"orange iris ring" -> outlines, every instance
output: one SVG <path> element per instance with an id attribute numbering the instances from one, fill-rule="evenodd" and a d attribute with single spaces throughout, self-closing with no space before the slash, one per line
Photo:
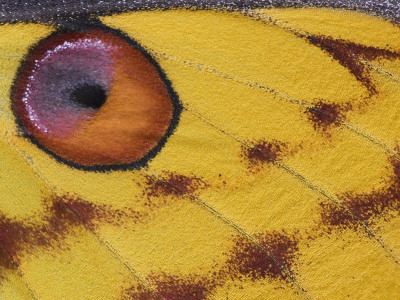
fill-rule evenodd
<path id="1" fill-rule="evenodd" d="M 174 90 L 171 83 L 159 65 L 149 53 L 137 42 L 119 30 L 112 29 L 102 24 L 98 21 L 76 25 L 70 26 L 64 26 L 40 41 L 30 49 L 20 65 L 11 90 L 11 108 L 14 113 L 16 122 L 24 137 L 28 139 L 42 150 L 60 162 L 75 168 L 88 171 L 95 171 L 102 172 L 116 170 L 120 170 L 139 169 L 146 165 L 148 161 L 155 157 L 163 147 L 178 125 L 181 112 L 183 109 L 178 96 Z M 159 125 L 161 131 L 152 135 L 157 139 L 151 143 L 147 143 L 145 149 L 137 149 L 138 154 L 124 157 L 119 159 L 115 156 L 114 159 L 93 159 L 92 161 L 76 160 L 71 156 L 68 155 L 68 141 L 55 138 L 48 138 L 46 142 L 46 135 L 34 128 L 28 115 L 28 112 L 25 105 L 22 101 L 22 94 L 26 87 L 27 79 L 26 70 L 31 70 L 33 66 L 35 51 L 43 51 L 46 47 L 46 43 L 63 35 L 76 33 L 85 35 L 86 33 L 102 32 L 109 37 L 112 36 L 111 40 L 119 40 L 128 44 L 130 50 L 143 58 L 143 64 L 149 66 L 154 69 L 154 73 L 161 84 L 170 105 L 170 115 L 167 121 L 164 113 L 164 123 L 168 121 L 164 129 Z M 101 108 L 95 118 L 100 118 L 107 119 L 107 113 L 112 115 L 111 101 L 107 100 L 104 106 L 109 108 L 105 109 Z M 118 67 L 125 65 L 121 60 L 124 55 L 116 59 Z M 113 91 L 114 87 L 111 87 L 109 98 L 114 97 L 114 100 L 118 98 Z M 76 140 L 69 145 L 71 150 L 78 144 L 79 140 Z M 63 151 L 57 148 L 57 142 L 63 146 L 67 145 Z M 119 152 L 122 153 L 126 150 L 130 150 L 128 144 L 126 148 L 122 147 Z M 93 122 L 89 126 L 94 130 Z M 153 93 L 148 88 L 147 93 Z M 121 76 L 125 80 L 127 80 L 126 76 Z M 111 144 L 110 151 L 114 150 Z M 94 146 L 97 146 L 102 143 L 98 143 Z M 163 110 L 158 107 L 158 111 Z"/>

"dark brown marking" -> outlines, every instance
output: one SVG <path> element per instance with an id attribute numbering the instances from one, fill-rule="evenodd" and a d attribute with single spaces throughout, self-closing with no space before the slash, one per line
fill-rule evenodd
<path id="1" fill-rule="evenodd" d="M 249 169 L 253 171 L 259 171 L 265 163 L 273 163 L 281 158 L 284 152 L 287 148 L 286 144 L 276 141 L 269 142 L 265 140 L 259 140 L 261 141 L 254 142 L 252 147 L 250 148 L 246 146 L 242 146 L 242 157 L 246 159 Z"/>
<path id="2" fill-rule="evenodd" d="M 64 247 L 62 241 L 69 235 L 73 234 L 73 227 L 86 225 L 92 229 L 100 222 L 105 223 L 113 223 L 117 224 L 123 217 L 129 218 L 129 221 L 136 220 L 141 215 L 131 210 L 127 209 L 126 211 L 114 210 L 110 207 L 105 205 L 96 205 L 77 198 L 63 197 L 54 197 L 50 199 L 46 199 L 43 204 L 44 210 L 39 221 L 33 224 L 34 215 L 29 219 L 23 219 L 19 220 L 0 214 L 0 246 L 16 265 L 19 263 L 22 253 L 32 253 L 39 248 L 60 247 Z"/>
<path id="3" fill-rule="evenodd" d="M 175 276 L 164 275 L 160 278 L 159 276 L 156 280 L 155 284 L 158 292 L 161 297 L 168 300 L 200 300 L 205 299 L 211 287 L 208 279 L 193 275 L 188 277 L 182 278 Z"/>
<path id="4" fill-rule="evenodd" d="M 321 101 L 316 102 L 313 107 L 307 109 L 306 111 L 308 118 L 313 124 L 315 130 L 322 130 L 324 133 L 326 129 L 332 126 L 336 126 L 340 125 L 341 121 L 346 119 L 345 118 L 344 112 L 348 111 L 352 107 L 348 104 L 341 105 L 333 103 L 328 103 Z"/>
<path id="5" fill-rule="evenodd" d="M 186 194 L 193 195 L 197 191 L 209 187 L 208 183 L 207 183 L 202 179 L 198 177 L 192 176 L 187 176 L 173 173 L 169 172 L 165 172 L 162 176 L 156 179 L 152 177 L 147 177 L 145 195 L 150 198 L 151 197 L 179 196 L 182 196 Z"/>
<path id="6" fill-rule="evenodd" d="M 125 219 L 129 219 L 129 223 L 136 223 L 143 218 L 147 216 L 147 214 L 143 212 L 138 212 L 130 208 L 126 208 L 123 210 L 118 209 L 114 209 L 109 205 L 101 204 L 97 204 L 83 200 L 79 198 L 66 198 L 65 201 L 65 205 L 78 216 L 80 220 L 90 228 L 94 229 L 97 224 L 105 223 L 118 225 Z"/>
<path id="7" fill-rule="evenodd" d="M 333 228 L 337 229 L 342 228 L 342 229 L 347 228 L 357 229 L 360 224 L 354 217 L 351 212 L 339 206 L 335 203 L 329 202 L 320 202 L 321 212 L 321 219 L 323 224 L 329 227 L 328 232 Z"/>
<path id="8" fill-rule="evenodd" d="M 222 266 L 215 264 L 209 271 L 207 275 L 203 275 L 191 274 L 183 277 L 164 274 L 150 275 L 147 279 L 154 288 L 156 293 L 142 287 L 133 287 L 123 290 L 122 295 L 122 299 L 154 299 L 177 300 L 197 300 L 208 299 L 214 292 L 217 287 L 221 287 L 232 279 L 239 279 L 238 286 L 243 279 L 247 278 L 253 281 L 267 279 L 282 280 L 286 283 L 290 282 L 286 274 L 281 268 L 280 264 L 284 265 L 286 270 L 292 273 L 294 264 L 298 255 L 298 250 L 299 236 L 298 232 L 290 235 L 283 231 L 281 232 L 274 231 L 272 232 L 255 235 L 255 237 L 261 246 L 268 250 L 275 257 L 272 258 L 252 242 L 243 237 L 235 237 L 235 245 L 227 255 L 228 258 Z"/>
<path id="9" fill-rule="evenodd" d="M 351 213 L 345 210 L 333 203 L 321 203 L 320 205 L 322 209 L 321 213 L 322 221 L 325 225 L 335 228 L 351 228 L 355 229 L 360 225 L 352 215 L 356 216 L 359 220 L 368 224 L 372 224 L 379 218 L 388 218 L 394 215 L 400 215 L 400 162 L 396 159 L 391 159 L 393 174 L 388 180 L 387 186 L 373 191 L 369 193 L 359 194 L 348 192 L 338 196 L 342 203 Z"/>
<path id="10" fill-rule="evenodd" d="M 400 57 L 400 53 L 385 49 L 357 44 L 343 39 L 335 39 L 331 37 L 324 36 L 310 35 L 307 38 L 310 43 L 319 47 L 323 50 L 327 52 L 343 66 L 347 68 L 356 78 L 359 81 L 369 90 L 371 94 L 375 94 L 377 92 L 376 88 L 372 82 L 369 71 L 363 62 L 363 60 L 371 61 L 378 59 L 384 59 L 393 60 Z"/>
<path id="11" fill-rule="evenodd" d="M 294 235 L 289 235 L 284 232 L 274 232 L 256 235 L 256 238 L 261 246 L 268 251 L 272 255 L 267 255 L 266 252 L 249 240 L 241 237 L 236 239 L 236 243 L 230 254 L 228 254 L 227 266 L 230 276 L 236 276 L 233 274 L 239 274 L 250 278 L 253 280 L 257 280 L 267 278 L 286 280 L 288 275 L 282 270 L 281 265 L 283 265 L 290 272 L 292 271 L 292 267 L 298 254 L 298 238 Z"/>
<path id="12" fill-rule="evenodd" d="M 15 270 L 15 267 L 12 262 L 8 254 L 1 248 L 0 249 L 0 280 L 6 279 L 5 278 L 4 270 Z"/>
<path id="13" fill-rule="evenodd" d="M 80 223 L 76 216 L 63 205 L 62 198 L 54 197 L 49 205 L 48 203 L 46 207 L 46 212 L 39 223 L 35 224 L 27 220 L 20 220 L 12 219 L 4 215 L 0 215 L 0 245 L 17 265 L 19 261 L 19 254 L 24 251 L 30 252 L 39 247 L 48 247 L 53 246 L 67 235 L 71 227 L 78 225 Z"/>
<path id="14" fill-rule="evenodd" d="M 154 299 L 177 300 L 202 300 L 207 298 L 215 286 L 212 281 L 212 279 L 207 278 L 196 275 L 189 275 L 185 277 L 174 276 L 164 274 L 156 276 L 151 276 L 149 279 L 156 290 L 156 294 L 148 290 L 143 289 L 139 289 L 135 287 L 125 290 L 123 293 L 122 299 Z"/>
<path id="15" fill-rule="evenodd" d="M 137 300 L 154 300 L 158 299 L 156 293 L 155 293 L 149 289 L 145 288 L 142 286 L 134 286 L 129 288 L 122 291 L 121 300 L 130 300 L 128 299 Z"/>

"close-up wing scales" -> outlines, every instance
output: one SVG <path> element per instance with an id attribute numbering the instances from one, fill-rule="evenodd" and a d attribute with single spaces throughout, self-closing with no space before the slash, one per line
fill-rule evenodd
<path id="1" fill-rule="evenodd" d="M 110 9 L 82 13 L 77 18 L 74 12 L 33 18 L 5 19 L 0 26 L 0 299 L 7 299 L 304 299 L 397 299 L 400 289 L 400 133 L 400 107 L 398 100 L 400 77 L 400 30 L 393 12 L 369 11 L 363 6 L 358 10 L 312 5 L 306 8 L 272 7 L 265 5 L 206 7 L 116 8 L 110 4 Z M 9 7 L 10 18 L 15 15 Z"/>

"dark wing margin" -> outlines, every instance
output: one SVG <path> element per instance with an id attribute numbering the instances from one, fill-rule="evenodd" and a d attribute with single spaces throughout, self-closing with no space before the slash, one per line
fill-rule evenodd
<path id="1" fill-rule="evenodd" d="M 37 21 L 40 22 L 57 22 L 57 20 L 68 20 L 79 19 L 86 16 L 93 15 L 104 15 L 121 12 L 129 10 L 139 10 L 175 8 L 182 7 L 204 9 L 216 8 L 230 10 L 244 10 L 252 8 L 287 7 L 327 7 L 361 11 L 373 15 L 380 16 L 397 23 L 400 23 L 400 6 L 397 0 L 374 1 L 368 0 L 139 0 L 111 0 L 105 1 L 85 0 L 26 0 L 24 1 L 0 1 L 0 23 Z"/>

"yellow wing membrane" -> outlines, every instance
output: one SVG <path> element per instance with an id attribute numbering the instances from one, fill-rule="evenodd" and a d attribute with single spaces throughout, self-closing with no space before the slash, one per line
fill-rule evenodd
<path id="1" fill-rule="evenodd" d="M 139 43 L 160 66 L 178 96 L 183 108 L 178 125 L 159 153 L 142 168 L 102 172 L 76 169 L 56 159 L 24 137 L 17 125 L 10 103 L 12 86 L 22 60 L 32 46 L 57 29 L 47 24 L 0 24 L 0 128 L 1 132 L 0 149 L 0 299 L 397 299 L 400 291 L 400 134 L 400 106 L 398 99 L 400 76 L 400 28 L 389 21 L 357 12 L 310 8 L 306 9 L 265 9 L 242 12 L 179 9 L 127 12 L 98 18 L 104 25 L 122 32 Z"/>

